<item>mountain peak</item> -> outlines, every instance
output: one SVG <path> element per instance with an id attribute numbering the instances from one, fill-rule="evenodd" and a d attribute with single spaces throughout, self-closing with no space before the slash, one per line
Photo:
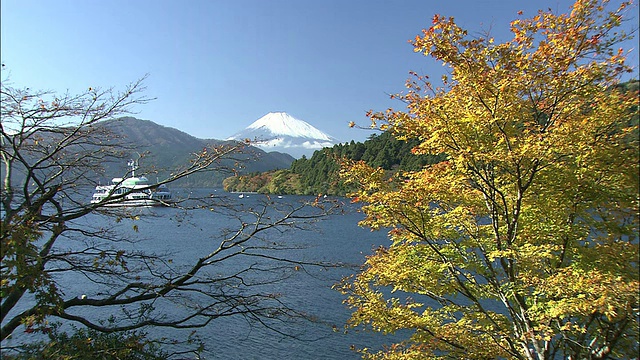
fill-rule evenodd
<path id="1" fill-rule="evenodd" d="M 273 135 L 282 135 L 315 139 L 328 141 L 332 141 L 331 137 L 304 121 L 294 117 L 285 112 L 270 112 L 259 119 L 247 127 L 247 129 L 257 130 L 260 129 L 269 131 Z"/>
<path id="2" fill-rule="evenodd" d="M 295 157 L 299 157 L 303 155 L 311 155 L 313 151 L 332 146 L 336 143 L 335 139 L 304 121 L 296 118 L 285 112 L 270 112 L 254 122 L 242 131 L 232 136 L 227 140 L 238 140 L 249 139 L 258 141 L 254 145 L 268 151 L 279 151 L 287 153 Z"/>

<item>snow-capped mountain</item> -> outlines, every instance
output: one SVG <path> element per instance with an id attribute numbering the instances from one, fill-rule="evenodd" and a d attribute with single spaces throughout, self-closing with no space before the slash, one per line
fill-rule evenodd
<path id="1" fill-rule="evenodd" d="M 296 118 L 284 112 L 271 112 L 257 120 L 240 132 L 227 139 L 241 141 L 248 139 L 252 142 L 252 145 L 259 147 L 266 151 L 277 151 L 287 153 L 297 158 L 303 155 L 310 156 L 316 150 L 332 146 L 337 143 L 334 138 L 321 131 L 304 121 Z"/>

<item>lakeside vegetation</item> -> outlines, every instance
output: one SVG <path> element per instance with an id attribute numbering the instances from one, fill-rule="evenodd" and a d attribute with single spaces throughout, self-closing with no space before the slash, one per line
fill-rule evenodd
<path id="1" fill-rule="evenodd" d="M 398 140 L 388 132 L 377 134 L 372 134 L 365 143 L 352 141 L 348 143 L 335 145 L 316 152 L 309 158 L 303 157 L 294 161 L 289 169 L 285 169 L 263 172 L 258 172 L 226 178 L 223 182 L 224 190 L 234 192 L 254 192 L 276 194 L 316 195 L 323 194 L 344 196 L 349 192 L 355 190 L 354 186 L 346 184 L 345 180 L 340 178 L 340 170 L 342 161 L 362 161 L 385 170 L 390 175 L 399 171 L 416 171 L 428 164 L 436 163 L 442 160 L 444 156 L 420 155 L 413 154 L 412 150 L 418 143 L 416 139 L 408 141 Z"/>

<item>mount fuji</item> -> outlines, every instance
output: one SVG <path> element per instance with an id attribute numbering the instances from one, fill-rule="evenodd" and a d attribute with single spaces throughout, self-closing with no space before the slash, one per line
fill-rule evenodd
<path id="1" fill-rule="evenodd" d="M 325 147 L 330 147 L 338 143 L 333 137 L 321 131 L 304 121 L 296 118 L 284 112 L 271 112 L 258 119 L 246 128 L 230 137 L 227 140 L 243 141 L 249 139 L 252 145 L 260 148 L 266 151 L 277 151 L 289 154 L 299 159 L 302 155 L 308 156 L 312 155 L 315 150 L 319 150 Z"/>

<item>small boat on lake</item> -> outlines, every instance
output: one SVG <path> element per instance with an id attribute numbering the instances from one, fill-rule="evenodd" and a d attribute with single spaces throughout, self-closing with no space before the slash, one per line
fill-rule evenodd
<path id="1" fill-rule="evenodd" d="M 165 184 L 155 185 L 148 180 L 145 176 L 135 176 L 135 172 L 138 167 L 138 162 L 132 160 L 128 164 L 131 168 L 131 176 L 126 178 L 113 178 L 110 185 L 97 185 L 91 200 L 91 204 L 101 204 L 107 207 L 129 207 L 152 206 L 168 206 L 172 198 L 172 193 Z"/>

